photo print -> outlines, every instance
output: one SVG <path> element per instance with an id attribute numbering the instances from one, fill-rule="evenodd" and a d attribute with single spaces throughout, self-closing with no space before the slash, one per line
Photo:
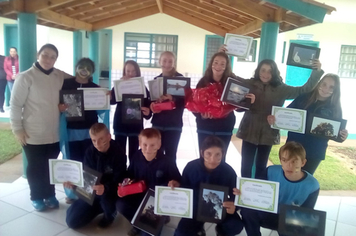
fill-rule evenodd
<path id="1" fill-rule="evenodd" d="M 65 112 L 67 120 L 68 121 L 79 121 L 84 120 L 84 101 L 83 90 L 61 90 L 60 93 L 60 103 L 68 105 L 67 106 L 67 108 Z"/>
<path id="2" fill-rule="evenodd" d="M 155 199 L 154 197 L 155 193 L 153 189 L 149 189 L 146 194 L 134 216 L 131 222 L 134 226 L 151 235 L 157 235 L 160 233 L 164 223 L 166 217 L 164 216 L 154 214 L 154 203 Z"/>
<path id="3" fill-rule="evenodd" d="M 138 124 L 142 123 L 142 114 L 141 109 L 143 102 L 143 97 L 145 96 L 138 94 L 123 94 L 122 97 L 122 122 L 128 124 Z"/>
<path id="4" fill-rule="evenodd" d="M 314 210 L 309 208 L 305 208 L 296 206 L 286 205 L 282 205 L 280 210 L 279 225 L 278 229 L 279 233 L 289 236 L 298 236 L 302 235 L 315 236 L 319 236 L 324 235 L 325 230 L 326 212 Z"/>
<path id="5" fill-rule="evenodd" d="M 184 77 L 163 77 L 163 88 L 164 94 L 169 94 L 175 96 L 185 96 L 185 89 L 190 88 L 190 78 Z"/>
<path id="6" fill-rule="evenodd" d="M 251 99 L 249 98 L 244 97 L 249 93 L 250 89 L 244 85 L 239 81 L 229 77 L 226 83 L 221 97 L 221 101 L 225 102 L 238 107 L 241 108 L 249 110 L 249 108 L 251 105 Z"/>
<path id="7" fill-rule="evenodd" d="M 197 219 L 198 221 L 207 222 L 219 223 L 225 218 L 226 210 L 223 206 L 223 202 L 227 199 L 228 187 L 206 184 L 202 183 L 200 187 L 200 191 L 198 207 Z"/>
<path id="8" fill-rule="evenodd" d="M 341 130 L 345 129 L 347 121 L 342 119 L 343 120 L 335 120 L 322 117 L 310 114 L 308 120 L 307 127 L 308 133 L 316 136 L 337 141 L 341 141 L 340 135 L 339 134 L 340 130 Z"/>
<path id="9" fill-rule="evenodd" d="M 83 173 L 84 187 L 76 187 L 74 190 L 75 194 L 81 199 L 85 201 L 89 204 L 92 205 L 94 201 L 96 193 L 93 189 L 94 186 L 100 183 L 100 181 L 102 174 L 88 167 L 84 166 L 83 171 Z"/>
<path id="10" fill-rule="evenodd" d="M 287 65 L 291 65 L 294 66 L 307 68 L 312 69 L 312 63 L 314 59 L 318 59 L 320 54 L 320 48 L 313 47 L 299 44 L 291 43 L 287 60 Z"/>

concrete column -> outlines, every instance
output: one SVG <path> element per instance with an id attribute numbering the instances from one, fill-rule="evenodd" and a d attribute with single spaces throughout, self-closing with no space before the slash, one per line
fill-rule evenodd
<path id="1" fill-rule="evenodd" d="M 260 62 L 265 59 L 270 59 L 275 60 L 275 54 L 276 50 L 277 38 L 279 31 L 279 23 L 273 22 L 264 22 L 262 25 L 261 38 L 260 43 L 259 56 L 258 61 Z"/>

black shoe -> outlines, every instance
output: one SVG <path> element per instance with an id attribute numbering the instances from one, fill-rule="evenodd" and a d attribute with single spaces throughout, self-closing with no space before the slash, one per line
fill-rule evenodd
<path id="1" fill-rule="evenodd" d="M 99 220 L 98 227 L 102 228 L 106 228 L 111 225 L 114 221 L 115 217 L 112 217 L 108 218 L 104 216 L 103 217 L 100 221 Z"/>

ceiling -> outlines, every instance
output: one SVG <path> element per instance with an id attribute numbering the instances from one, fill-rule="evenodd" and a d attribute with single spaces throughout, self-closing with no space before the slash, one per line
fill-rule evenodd
<path id="1" fill-rule="evenodd" d="M 318 23 L 323 21 L 313 19 L 313 14 L 300 14 L 298 10 L 294 11 L 287 8 L 282 8 L 277 5 L 280 0 L 49 0 L 2 0 L 0 3 L 0 16 L 13 19 L 17 19 L 17 12 L 37 13 L 38 24 L 71 31 L 80 30 L 93 31 L 120 24 L 158 13 L 162 13 L 222 36 L 227 33 L 231 33 L 251 36 L 255 38 L 260 37 L 262 24 L 264 22 L 280 22 L 280 32 L 283 32 Z M 316 7 L 324 11 L 327 15 L 336 10 L 335 8 L 318 2 L 313 0 L 287 0 L 294 1 L 300 5 L 307 8 L 306 12 L 310 11 Z"/>

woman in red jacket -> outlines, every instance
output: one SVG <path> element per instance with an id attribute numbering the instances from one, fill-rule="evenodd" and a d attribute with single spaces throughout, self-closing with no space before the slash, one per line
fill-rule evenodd
<path id="1" fill-rule="evenodd" d="M 15 47 L 11 47 L 10 50 L 10 56 L 6 57 L 4 61 L 4 69 L 6 73 L 7 84 L 11 93 L 12 89 L 14 83 L 15 77 L 19 72 L 19 64 L 17 50 Z"/>

